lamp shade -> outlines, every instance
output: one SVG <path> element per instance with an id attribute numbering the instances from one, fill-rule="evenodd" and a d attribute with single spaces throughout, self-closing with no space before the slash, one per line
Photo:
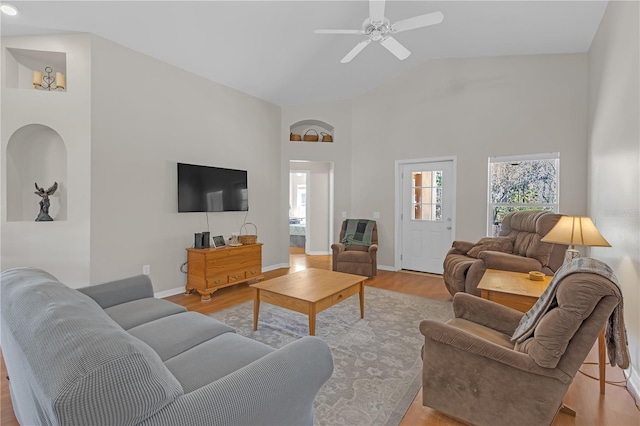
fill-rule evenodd
<path id="1" fill-rule="evenodd" d="M 589 217 L 569 216 L 562 216 L 556 225 L 540 240 L 544 242 L 566 244 L 572 247 L 576 245 L 585 246 L 589 246 L 612 247 L 599 232 Z"/>

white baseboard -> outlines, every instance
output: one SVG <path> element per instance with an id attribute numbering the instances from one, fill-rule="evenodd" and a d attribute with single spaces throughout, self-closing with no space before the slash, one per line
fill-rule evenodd
<path id="1" fill-rule="evenodd" d="M 377 269 L 380 270 L 389 271 L 394 272 L 398 270 L 394 267 L 385 265 L 377 265 Z"/>
<path id="2" fill-rule="evenodd" d="M 627 388 L 634 399 L 636 406 L 640 407 L 640 374 L 631 366 L 628 370 L 629 378 L 627 382 Z"/>
<path id="3" fill-rule="evenodd" d="M 185 288 L 186 287 L 183 286 L 179 287 L 164 291 L 160 292 L 154 293 L 154 297 L 157 298 L 163 298 L 178 294 L 183 293 L 185 292 Z"/>
<path id="4" fill-rule="evenodd" d="M 172 289 L 154 293 L 154 298 L 163 298 L 178 294 L 185 292 L 185 286 L 180 286 L 182 287 L 177 287 Z M 291 264 L 287 263 L 278 264 L 264 267 L 263 267 L 262 271 L 265 272 L 283 268 L 289 268 Z"/>
<path id="5" fill-rule="evenodd" d="M 291 264 L 287 263 L 282 263 L 280 264 L 279 264 L 263 267 L 262 271 L 265 272 L 283 268 L 289 268 Z"/>

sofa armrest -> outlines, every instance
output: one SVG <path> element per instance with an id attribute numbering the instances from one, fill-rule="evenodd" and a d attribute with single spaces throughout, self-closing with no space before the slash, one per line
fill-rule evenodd
<path id="1" fill-rule="evenodd" d="M 178 424 L 201 425 L 313 425 L 313 402 L 318 391 L 331 376 L 333 371 L 333 361 L 331 351 L 326 343 L 319 338 L 308 336 L 291 343 L 220 379 L 190 393 L 183 395 L 146 420 L 143 424 L 173 426 Z"/>
<path id="2" fill-rule="evenodd" d="M 487 300 L 470 294 L 458 292 L 454 295 L 453 302 L 453 306 L 455 317 L 467 320 L 482 325 L 510 336 L 513 334 L 524 314 L 519 311 L 492 301 Z"/>
<path id="3" fill-rule="evenodd" d="M 483 251 L 478 254 L 478 258 L 483 260 L 487 269 L 494 269 L 525 273 L 531 271 L 540 271 L 543 265 L 539 261 L 535 259 L 503 252 L 489 251 Z"/>
<path id="4" fill-rule="evenodd" d="M 378 250 L 378 246 L 377 244 L 373 244 L 369 246 L 368 250 L 370 255 L 373 256 L 375 255 Z"/>
<path id="5" fill-rule="evenodd" d="M 459 362 L 465 362 L 465 368 L 483 370 L 488 369 L 490 365 L 496 363 L 512 367 L 523 372 L 556 379 L 566 384 L 571 383 L 572 377 L 558 369 L 544 368 L 537 365 L 527 354 L 507 348 L 484 339 L 447 324 L 431 320 L 423 320 L 420 324 L 420 331 L 426 338 L 434 342 L 425 341 L 425 363 L 428 357 L 432 356 L 436 359 L 446 359 L 447 367 L 454 368 Z M 491 368 L 491 371 L 503 371 L 508 374 L 508 370 Z M 429 353 L 436 351 L 436 355 Z"/>
<path id="6" fill-rule="evenodd" d="M 140 299 L 154 297 L 153 288 L 149 276 L 145 275 L 140 275 L 96 285 L 77 289 L 93 299 L 104 309 L 124 303 Z"/>
<path id="7" fill-rule="evenodd" d="M 466 241 L 456 240 L 452 243 L 452 246 L 448 253 L 449 254 L 466 254 L 469 250 L 475 246 L 475 243 Z"/>

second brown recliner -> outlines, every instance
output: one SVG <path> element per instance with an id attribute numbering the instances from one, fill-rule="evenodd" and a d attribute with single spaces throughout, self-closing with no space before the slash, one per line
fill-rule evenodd
<path id="1" fill-rule="evenodd" d="M 443 265 L 444 269 L 443 278 L 448 291 L 453 295 L 458 292 L 464 292 L 480 296 L 480 292 L 477 287 L 486 269 L 494 269 L 519 272 L 539 271 L 551 276 L 563 263 L 566 245 L 548 243 L 539 241 L 552 229 L 562 215 L 546 211 L 528 210 L 515 212 L 506 215 L 501 225 L 500 238 L 483 238 L 477 243 L 462 241 L 455 241 L 446 256 Z"/>
<path id="2" fill-rule="evenodd" d="M 331 246 L 333 255 L 332 260 L 332 271 L 342 272 L 370 277 L 377 276 L 377 263 L 378 237 L 377 224 L 373 221 L 368 221 L 373 223 L 371 234 L 371 245 L 349 244 L 343 243 L 347 230 L 348 221 L 354 221 L 354 219 L 348 219 L 343 222 L 340 233 L 340 243 L 336 243 Z"/>

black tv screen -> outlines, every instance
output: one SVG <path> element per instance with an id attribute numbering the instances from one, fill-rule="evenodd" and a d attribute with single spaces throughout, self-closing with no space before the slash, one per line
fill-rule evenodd
<path id="1" fill-rule="evenodd" d="M 248 203 L 247 171 L 205 166 L 177 163 L 178 201 L 178 212 L 210 212 L 233 211 L 248 211 Z"/>

